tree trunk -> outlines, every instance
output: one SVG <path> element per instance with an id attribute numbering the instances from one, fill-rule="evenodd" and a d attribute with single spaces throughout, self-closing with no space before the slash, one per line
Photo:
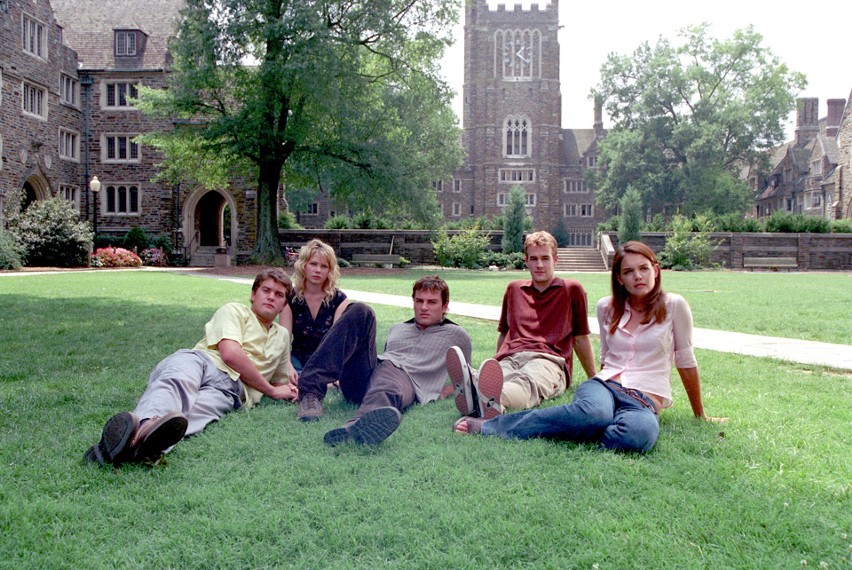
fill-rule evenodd
<path id="1" fill-rule="evenodd" d="M 278 220 L 277 197 L 282 165 L 276 161 L 267 161 L 260 165 L 259 170 L 257 205 L 257 236 L 253 257 L 255 262 L 268 265 L 284 265 L 284 259 L 278 235 Z"/>

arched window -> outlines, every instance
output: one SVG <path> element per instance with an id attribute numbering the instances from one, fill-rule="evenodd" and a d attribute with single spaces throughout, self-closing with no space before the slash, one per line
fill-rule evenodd
<path id="1" fill-rule="evenodd" d="M 531 126 L 528 117 L 524 116 L 508 116 L 504 125 L 505 142 L 504 153 L 505 157 L 526 157 L 530 156 L 530 137 Z"/>

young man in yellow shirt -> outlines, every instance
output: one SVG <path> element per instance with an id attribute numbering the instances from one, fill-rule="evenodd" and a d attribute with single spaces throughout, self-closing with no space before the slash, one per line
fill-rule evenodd
<path id="1" fill-rule="evenodd" d="M 290 279 L 281 268 L 270 268 L 256 275 L 252 288 L 250 308 L 238 303 L 229 303 L 221 307 L 206 325 L 204 337 L 190 350 L 179 350 L 160 362 L 151 373 L 147 387 L 133 412 L 121 412 L 111 417 L 104 426 L 100 442 L 85 452 L 83 460 L 101 465 L 156 461 L 168 450 L 186 436 L 200 432 L 209 423 L 219 419 L 228 412 L 257 403 L 263 395 L 278 400 L 295 401 L 298 390 L 288 381 L 290 334 L 274 320 L 284 306 L 291 287 Z"/>

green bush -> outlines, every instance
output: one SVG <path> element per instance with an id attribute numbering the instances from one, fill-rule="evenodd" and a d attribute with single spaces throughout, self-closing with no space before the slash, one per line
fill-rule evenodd
<path id="1" fill-rule="evenodd" d="M 371 210 L 366 210 L 352 217 L 351 221 L 352 225 L 355 229 L 394 229 L 394 222 L 376 215 Z"/>
<path id="2" fill-rule="evenodd" d="M 831 233 L 852 233 L 852 220 L 845 219 L 843 220 L 833 220 L 831 223 Z"/>
<path id="3" fill-rule="evenodd" d="M 490 242 L 490 236 L 487 232 L 483 234 L 476 225 L 464 230 L 452 237 L 448 236 L 444 230 L 440 232 L 437 240 L 432 242 L 435 254 L 440 265 L 447 267 L 460 267 L 470 269 L 477 269 L 483 266 L 484 254 Z"/>
<path id="4" fill-rule="evenodd" d="M 345 215 L 336 215 L 331 217 L 325 222 L 324 227 L 326 229 L 351 229 L 354 227 L 351 218 Z"/>
<path id="5" fill-rule="evenodd" d="M 150 241 L 144 229 L 135 225 L 126 233 L 123 239 L 123 247 L 132 251 L 140 252 L 150 247 Z"/>
<path id="6" fill-rule="evenodd" d="M 729 213 L 718 216 L 716 227 L 717 231 L 734 232 L 761 232 L 765 230 L 762 222 L 753 218 L 745 218 L 742 214 L 734 213 Z"/>
<path id="7" fill-rule="evenodd" d="M 125 238 L 121 236 L 99 233 L 94 236 L 93 244 L 95 249 L 107 247 L 118 248 L 124 248 Z"/>
<path id="8" fill-rule="evenodd" d="M 483 254 L 481 260 L 483 267 L 495 266 L 500 268 L 509 269 L 525 269 L 525 262 L 523 252 L 515 252 L 508 254 L 501 252 L 490 250 L 486 250 Z"/>
<path id="9" fill-rule="evenodd" d="M 15 227 L 10 229 L 16 236 L 18 241 L 23 245 L 25 265 L 33 266 L 79 267 L 87 265 L 89 251 L 92 243 L 93 235 L 87 222 L 79 222 L 79 216 L 69 201 L 57 197 L 44 200 L 38 200 L 33 203 L 14 221 Z"/>
<path id="10" fill-rule="evenodd" d="M 671 219 L 671 231 L 667 236 L 665 246 L 659 257 L 661 267 L 679 270 L 687 270 L 698 269 L 709 265 L 714 246 L 709 237 L 707 229 L 711 223 L 709 217 L 699 214 L 694 221 L 689 219 L 682 215 L 678 214 Z M 702 229 L 693 233 L 693 223 Z"/>
<path id="11" fill-rule="evenodd" d="M 0 269 L 9 270 L 16 270 L 21 268 L 23 264 L 24 247 L 19 243 L 14 234 L 0 227 Z"/>
<path id="12" fill-rule="evenodd" d="M 620 216 L 614 215 L 609 218 L 605 221 L 598 224 L 597 227 L 597 231 L 602 232 L 617 232 L 619 227 L 620 220 Z"/>
<path id="13" fill-rule="evenodd" d="M 503 215 L 498 215 L 490 220 L 484 217 L 466 218 L 456 221 L 449 221 L 442 228 L 446 230 L 465 230 L 473 228 L 484 231 L 490 231 L 496 229 L 502 229 L 505 218 Z"/>
<path id="14" fill-rule="evenodd" d="M 155 248 L 162 249 L 167 255 L 171 255 L 173 249 L 171 237 L 167 234 L 160 234 L 151 239 L 150 246 Z"/>
<path id="15" fill-rule="evenodd" d="M 777 210 L 765 221 L 765 231 L 770 232 L 793 233 L 829 233 L 831 230 L 831 223 L 826 219 L 813 216 L 809 216 L 801 214 L 793 214 L 781 210 Z"/>
<path id="16" fill-rule="evenodd" d="M 278 220 L 278 224 L 280 229 L 303 229 L 301 225 L 298 222 L 294 213 L 290 211 L 284 211 L 279 214 Z"/>

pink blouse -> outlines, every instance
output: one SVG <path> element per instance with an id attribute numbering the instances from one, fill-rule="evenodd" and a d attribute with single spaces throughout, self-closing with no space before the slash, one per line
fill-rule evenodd
<path id="1" fill-rule="evenodd" d="M 604 297 L 597 303 L 597 315 L 600 329 L 601 369 L 597 374 L 598 379 L 606 380 L 620 375 L 619 382 L 625 387 L 656 395 L 663 399 L 663 408 L 672 405 L 671 380 L 672 362 L 676 368 L 693 368 L 697 366 L 692 343 L 692 315 L 688 303 L 681 295 L 665 292 L 666 319 L 658 325 L 655 321 L 640 326 L 632 334 L 625 329 L 631 315 L 629 303 L 625 308 L 625 312 L 614 334 L 609 334 L 611 296 Z"/>

